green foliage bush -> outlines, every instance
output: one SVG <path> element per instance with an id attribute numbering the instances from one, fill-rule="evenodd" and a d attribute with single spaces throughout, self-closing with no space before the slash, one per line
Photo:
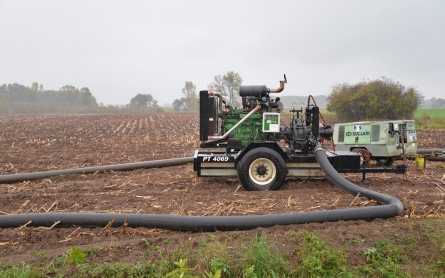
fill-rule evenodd
<path id="1" fill-rule="evenodd" d="M 346 83 L 334 85 L 332 92 L 328 97 L 328 101 L 327 110 L 331 112 L 335 112 L 340 121 L 346 121 L 382 120 L 405 119 L 412 119 L 414 111 L 418 108 L 421 103 L 423 96 L 415 89 L 411 87 L 406 88 L 405 86 L 388 78 L 382 77 L 382 79 L 373 80 L 367 82 L 363 81 L 353 85 Z"/>

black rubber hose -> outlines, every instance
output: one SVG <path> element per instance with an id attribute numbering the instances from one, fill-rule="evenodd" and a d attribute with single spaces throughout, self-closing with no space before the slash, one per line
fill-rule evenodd
<path id="1" fill-rule="evenodd" d="M 176 158 L 150 161 L 131 163 L 89 167 L 47 171 L 28 173 L 24 173 L 5 175 L 0 175 L 0 183 L 12 183 L 45 178 L 54 176 L 70 174 L 85 174 L 98 172 L 103 171 L 128 171 L 137 169 L 156 168 L 175 166 L 184 164 L 193 163 L 193 157 L 184 157 L 182 158 Z"/>
<path id="2" fill-rule="evenodd" d="M 372 199 L 376 201 L 381 204 L 386 204 L 378 207 L 370 207 L 362 208 L 366 211 L 364 217 L 368 212 L 370 217 L 377 218 L 388 218 L 396 216 L 402 214 L 404 210 L 404 207 L 400 200 L 390 196 L 370 190 L 360 187 L 347 180 L 336 171 L 330 163 L 326 156 L 325 151 L 321 147 L 317 147 L 315 151 L 315 155 L 318 162 L 325 172 L 330 179 L 337 185 L 346 191 L 353 195 L 360 194 L 369 199 Z M 377 212 L 377 208 L 383 209 L 383 211 L 379 212 L 379 216 L 375 214 Z"/>
<path id="3" fill-rule="evenodd" d="M 113 214 L 91 213 L 48 213 L 5 215 L 0 215 L 0 228 L 11 228 L 23 225 L 31 221 L 30 226 L 51 226 L 60 220 L 59 226 L 98 226 L 103 227 L 114 220 L 112 227 L 119 227 L 125 224 L 129 227 L 140 227 L 187 231 L 217 231 L 242 230 L 279 225 L 299 224 L 317 222 L 329 222 L 343 220 L 369 220 L 377 218 L 390 218 L 403 213 L 403 204 L 395 198 L 362 188 L 349 182 L 336 172 L 329 162 L 324 151 L 320 148 L 315 151 L 316 158 L 328 176 L 337 184 L 348 192 L 354 195 L 359 193 L 366 197 L 385 204 L 380 206 L 342 209 L 335 210 L 261 215 L 237 216 L 187 216 L 156 214 Z"/>

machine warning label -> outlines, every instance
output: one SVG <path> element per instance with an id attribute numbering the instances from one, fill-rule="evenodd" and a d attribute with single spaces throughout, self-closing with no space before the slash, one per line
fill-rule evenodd
<path id="1" fill-rule="evenodd" d="M 265 132 L 279 132 L 280 128 L 279 123 L 280 125 L 280 117 L 278 113 L 264 113 L 263 116 L 263 127 L 262 131 Z"/>

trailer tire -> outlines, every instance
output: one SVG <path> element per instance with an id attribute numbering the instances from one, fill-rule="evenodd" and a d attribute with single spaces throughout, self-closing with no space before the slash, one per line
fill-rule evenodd
<path id="1" fill-rule="evenodd" d="M 245 189 L 249 191 L 258 190 L 278 190 L 283 184 L 286 177 L 286 168 L 284 159 L 275 151 L 271 149 L 263 147 L 253 149 L 245 154 L 238 164 L 238 176 L 241 183 Z"/>
<path id="2" fill-rule="evenodd" d="M 378 158 L 377 161 L 378 163 L 384 165 L 382 166 L 388 167 L 392 166 L 395 161 L 395 158 L 393 157 L 380 157 L 382 158 Z"/>

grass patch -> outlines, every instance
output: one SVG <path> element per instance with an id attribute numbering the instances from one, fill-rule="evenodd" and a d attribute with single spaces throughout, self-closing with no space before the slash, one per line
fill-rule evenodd
<path id="1" fill-rule="evenodd" d="M 346 254 L 341 250 L 335 250 L 320 237 L 314 234 L 306 232 L 302 232 L 301 235 L 304 239 L 302 244 L 298 245 L 295 251 L 299 256 L 300 265 L 292 272 L 299 277 L 338 277 L 341 275 L 344 277 L 351 277 L 352 274 L 348 274 L 346 263 Z"/>
<path id="2" fill-rule="evenodd" d="M 368 264 L 360 267 L 359 269 L 361 273 L 368 276 L 383 277 L 398 277 L 402 274 L 400 268 L 400 264 L 405 256 L 405 245 L 401 244 L 397 244 L 391 243 L 386 239 L 382 239 L 375 242 L 373 247 L 372 247 L 362 251 L 366 257 Z"/>
<path id="3" fill-rule="evenodd" d="M 445 129 L 445 109 L 419 109 L 415 111 L 414 118 L 416 122 L 416 128 L 419 129 Z"/>
<path id="4" fill-rule="evenodd" d="M 288 272 L 289 274 L 289 264 L 273 243 L 266 240 L 266 233 L 263 232 L 259 237 L 257 236 L 251 240 L 251 242 L 247 245 L 241 245 L 241 249 L 244 253 L 242 260 L 244 262 L 242 265 L 246 266 L 243 271 L 243 277 L 285 277 Z"/>
<path id="5" fill-rule="evenodd" d="M 9 262 L 0 262 L 0 277 L 167 277 L 203 277 L 207 278 L 226 277 L 244 277 L 248 278 L 261 277 L 445 277 L 445 232 L 443 219 L 423 219 L 407 223 L 399 222 L 393 223 L 399 231 L 410 231 L 395 236 L 389 232 L 385 234 L 380 231 L 370 232 L 370 236 L 377 234 L 380 235 L 367 244 L 368 240 L 349 240 L 350 244 L 332 244 L 325 239 L 323 234 L 330 235 L 331 231 L 318 230 L 317 234 L 302 230 L 292 231 L 278 238 L 269 239 L 264 231 L 253 236 L 241 232 L 235 235 L 251 236 L 235 240 L 230 236 L 208 233 L 197 235 L 194 240 L 185 239 L 172 249 L 170 243 L 161 243 L 155 246 L 145 239 L 139 244 L 132 247 L 141 250 L 141 258 L 134 262 L 100 262 L 99 257 L 112 251 L 117 254 L 126 253 L 126 246 L 82 250 L 75 246 L 70 247 L 60 256 L 51 258 L 39 252 L 35 253 L 36 262 L 13 264 Z M 356 264 L 352 266 L 349 256 L 359 256 L 360 260 L 355 260 Z M 150 256 L 142 255 L 149 250 Z"/>
<path id="6" fill-rule="evenodd" d="M 415 110 L 414 114 L 414 118 L 420 118 L 425 114 L 432 118 L 436 118 L 440 119 L 445 120 L 445 109 L 441 108 L 443 109 L 424 108 L 420 108 L 420 109 Z"/>

